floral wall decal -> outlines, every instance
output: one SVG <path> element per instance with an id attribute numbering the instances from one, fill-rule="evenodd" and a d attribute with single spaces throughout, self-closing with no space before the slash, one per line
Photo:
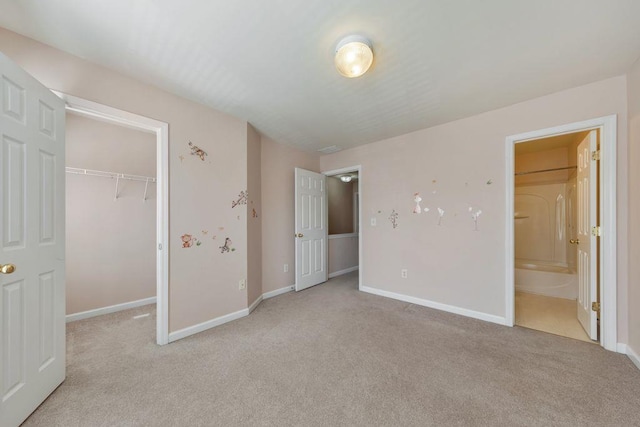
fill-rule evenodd
<path id="1" fill-rule="evenodd" d="M 247 204 L 248 196 L 248 192 L 246 191 L 241 191 L 238 196 L 238 198 L 234 201 L 232 201 L 232 208 L 234 208 L 239 205 L 245 205 Z"/>
<path id="2" fill-rule="evenodd" d="M 253 218 L 257 218 L 258 216 L 257 212 L 256 212 L 255 208 L 252 208 L 252 216 Z"/>
<path id="3" fill-rule="evenodd" d="M 188 145 L 189 145 L 191 151 L 191 155 L 195 155 L 197 156 L 203 161 L 205 160 L 205 156 L 209 155 L 203 150 L 189 141 Z"/>
<path id="4" fill-rule="evenodd" d="M 398 224 L 398 219 L 399 215 L 394 209 L 389 217 L 389 219 L 394 229 L 397 228 Z"/>
<path id="5" fill-rule="evenodd" d="M 414 198 L 415 206 L 413 210 L 414 215 L 415 214 L 420 214 L 422 211 L 422 207 L 421 209 L 420 203 L 422 200 L 422 199 L 419 194 L 418 192 L 414 193 Z M 428 211 L 428 209 L 425 209 L 425 211 Z"/>
<path id="6" fill-rule="evenodd" d="M 482 210 L 475 208 L 470 206 L 468 209 L 471 214 L 471 217 L 474 222 L 474 231 L 478 231 L 478 219 L 481 214 L 482 214 Z"/>

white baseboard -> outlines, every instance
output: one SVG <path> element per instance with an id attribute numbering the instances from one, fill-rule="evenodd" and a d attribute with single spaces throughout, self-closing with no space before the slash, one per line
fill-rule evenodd
<path id="1" fill-rule="evenodd" d="M 99 308 L 82 312 L 66 315 L 66 323 L 89 318 L 125 310 L 142 306 L 156 303 L 157 299 L 156 297 L 149 297 L 151 298 L 142 299 L 130 302 Z"/>
<path id="2" fill-rule="evenodd" d="M 267 292 L 262 295 L 263 300 L 275 297 L 285 293 L 290 292 L 294 290 L 294 286 L 292 285 L 290 286 L 284 287 L 273 291 Z"/>
<path id="3" fill-rule="evenodd" d="M 170 343 L 198 333 L 247 316 L 265 299 L 271 298 L 294 290 L 292 285 L 269 292 L 265 293 L 259 297 L 247 308 L 195 325 L 176 331 L 169 333 L 169 339 Z"/>
<path id="4" fill-rule="evenodd" d="M 169 339 L 170 343 L 206 330 L 246 316 L 249 314 L 249 309 L 247 308 L 213 319 L 176 331 L 169 333 Z"/>
<path id="5" fill-rule="evenodd" d="M 621 343 L 617 343 L 616 348 L 616 352 L 619 353 L 623 354 L 627 354 L 627 344 Z"/>
<path id="6" fill-rule="evenodd" d="M 263 296 L 261 295 L 248 307 L 249 313 L 249 314 L 254 311 L 257 306 L 262 302 L 263 298 Z"/>
<path id="7" fill-rule="evenodd" d="M 329 274 L 328 277 L 331 278 L 332 278 L 349 273 L 355 271 L 359 270 L 359 266 L 355 266 L 353 267 L 352 267 L 334 272 Z"/>
<path id="8" fill-rule="evenodd" d="M 626 346 L 626 354 L 638 369 L 640 369 L 640 357 L 637 352 L 634 351 L 630 346 Z"/>
<path id="9" fill-rule="evenodd" d="M 360 287 L 361 291 L 376 295 L 390 298 L 414 304 L 448 312 L 498 324 L 503 325 L 507 324 L 506 319 L 503 317 L 497 316 L 449 305 L 419 298 L 396 293 L 382 290 L 365 286 Z"/>

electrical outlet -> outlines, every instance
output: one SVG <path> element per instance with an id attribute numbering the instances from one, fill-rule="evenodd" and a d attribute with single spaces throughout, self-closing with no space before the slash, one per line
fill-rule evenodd
<path id="1" fill-rule="evenodd" d="M 406 269 L 402 269 L 401 272 L 401 278 L 406 278 L 404 279 L 408 278 L 408 270 Z"/>
<path id="2" fill-rule="evenodd" d="M 284 264 L 284 271 L 286 274 L 289 270 L 289 266 L 288 264 Z"/>
<path id="3" fill-rule="evenodd" d="M 377 221 L 375 217 L 371 218 L 371 226 L 376 226 Z"/>
<path id="4" fill-rule="evenodd" d="M 246 289 L 246 281 L 245 279 L 241 279 L 239 282 L 239 290 L 243 290 Z"/>

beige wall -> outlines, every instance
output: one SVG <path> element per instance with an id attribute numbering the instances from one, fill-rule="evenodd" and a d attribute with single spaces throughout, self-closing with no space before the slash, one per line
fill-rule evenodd
<path id="1" fill-rule="evenodd" d="M 297 167 L 317 172 L 319 171 L 319 157 L 276 142 L 266 137 L 262 137 L 262 232 L 262 266 L 263 292 L 268 292 L 288 286 L 292 286 L 295 282 L 294 224 L 294 168 Z M 288 263 L 289 271 L 285 273 L 283 265 Z"/>
<path id="2" fill-rule="evenodd" d="M 360 233 L 363 243 L 363 285 L 501 317 L 505 317 L 505 221 L 512 219 L 505 218 L 505 140 L 507 136 L 613 114 L 618 115 L 618 252 L 618 342 L 627 342 L 627 198 L 627 101 L 626 77 L 622 76 L 564 91 L 479 115 L 322 157 L 321 170 L 332 170 L 360 163 L 363 168 L 361 206 L 364 224 Z M 432 209 L 426 214 L 412 214 L 414 192 L 420 192 L 423 199 L 422 205 Z M 479 218 L 479 230 L 475 231 L 468 210 L 470 205 L 484 211 Z M 389 219 L 393 209 L 399 214 L 397 228 L 393 228 Z M 441 226 L 437 225 L 437 206 L 446 210 Z M 401 279 L 399 271 L 404 268 L 408 269 L 408 279 Z M 377 227 L 370 226 L 371 218 L 377 218 Z"/>
<path id="3" fill-rule="evenodd" d="M 328 270 L 330 275 L 337 272 L 356 267 L 358 267 L 358 236 L 345 237 L 347 236 L 335 238 L 329 237 L 328 244 Z"/>
<path id="4" fill-rule="evenodd" d="M 344 183 L 338 178 L 331 176 L 327 176 L 328 215 L 329 235 L 350 233 L 354 233 L 353 220 L 353 183 L 358 181 L 353 181 L 348 183 Z"/>
<path id="5" fill-rule="evenodd" d="M 247 209 L 247 262 L 248 266 L 247 299 L 247 304 L 250 305 L 258 299 L 262 294 L 262 232 L 261 161 L 261 136 L 251 125 L 247 125 L 247 171 L 248 193 L 249 195 Z"/>
<path id="6" fill-rule="evenodd" d="M 246 308 L 247 304 L 247 291 L 238 289 L 238 281 L 247 277 L 247 249 L 246 204 L 231 209 L 231 202 L 243 191 L 247 190 L 247 131 L 245 122 L 201 105 L 170 94 L 149 85 L 34 41 L 4 29 L 0 29 L 0 50 L 48 87 L 83 98 L 169 123 L 169 190 L 170 194 L 169 221 L 169 298 L 170 331 L 174 331 Z M 189 153 L 189 140 L 209 154 L 203 161 Z M 183 248 L 181 235 L 192 234 L 202 245 Z M 225 237 L 230 237 L 235 251 L 221 253 L 219 246 L 223 245 Z"/>
<path id="7" fill-rule="evenodd" d="M 66 313 L 71 314 L 156 296 L 155 245 L 155 185 L 151 184 L 147 202 L 143 202 L 145 182 L 121 181 L 119 198 L 114 202 L 115 180 L 91 176 L 66 174 Z M 156 140 L 154 135 L 71 114 L 66 114 L 66 165 L 72 167 L 156 177 Z"/>
<path id="8" fill-rule="evenodd" d="M 567 147 L 563 147 L 550 150 L 520 154 L 516 153 L 514 165 L 516 173 L 559 168 L 570 166 L 569 159 L 569 151 Z M 558 171 L 515 176 L 515 185 L 536 185 L 550 183 L 562 183 L 567 181 L 571 175 L 575 175 L 575 170 Z"/>
<path id="9" fill-rule="evenodd" d="M 635 63 L 628 76 L 629 139 L 629 159 L 620 166 L 629 168 L 629 256 L 629 298 L 628 302 L 629 312 L 629 345 L 636 355 L 640 355 L 640 264 L 637 260 L 640 260 L 640 189 L 640 60 Z"/>

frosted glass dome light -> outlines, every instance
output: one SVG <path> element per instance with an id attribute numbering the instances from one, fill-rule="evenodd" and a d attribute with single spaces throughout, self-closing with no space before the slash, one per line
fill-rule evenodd
<path id="1" fill-rule="evenodd" d="M 336 47 L 335 60 L 335 64 L 338 71 L 341 75 L 350 78 L 358 77 L 366 73 L 372 64 L 373 60 L 373 54 L 370 42 L 366 38 L 359 36 L 350 36 L 341 40 Z"/>

